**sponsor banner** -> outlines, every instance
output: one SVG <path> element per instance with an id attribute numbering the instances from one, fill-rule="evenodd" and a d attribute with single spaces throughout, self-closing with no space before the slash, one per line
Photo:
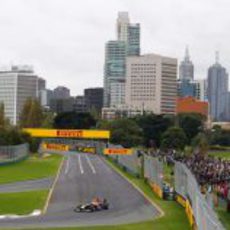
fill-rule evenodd
<path id="1" fill-rule="evenodd" d="M 150 182 L 150 185 L 154 193 L 158 195 L 158 197 L 163 198 L 163 192 L 161 188 L 161 187 L 154 183 Z"/>
<path id="2" fill-rule="evenodd" d="M 94 147 L 76 147 L 76 151 L 77 151 L 85 153 L 91 153 L 95 154 L 96 152 L 96 148 Z"/>
<path id="3" fill-rule="evenodd" d="M 182 196 L 178 195 L 176 197 L 176 201 L 183 207 L 185 208 L 186 206 L 186 198 L 185 200 Z"/>
<path id="4" fill-rule="evenodd" d="M 107 155 L 131 155 L 133 154 L 133 150 L 132 149 L 122 148 L 107 148 L 105 149 L 104 150 L 104 154 Z"/>
<path id="5" fill-rule="evenodd" d="M 69 151 L 69 146 L 67 145 L 61 144 L 47 143 L 43 143 L 43 149 L 47 150 L 51 150 L 64 151 Z"/>
<path id="6" fill-rule="evenodd" d="M 27 128 L 29 129 L 24 129 L 22 130 L 30 134 L 31 136 L 36 137 L 50 137 L 69 138 L 80 138 L 85 139 L 83 138 L 90 139 L 109 139 L 110 137 L 110 131 L 104 130 L 76 130 L 58 129 L 39 129 Z"/>
<path id="7" fill-rule="evenodd" d="M 193 211 L 191 206 L 189 200 L 186 200 L 186 204 L 185 209 L 189 222 L 192 227 L 194 223 L 194 220 Z"/>

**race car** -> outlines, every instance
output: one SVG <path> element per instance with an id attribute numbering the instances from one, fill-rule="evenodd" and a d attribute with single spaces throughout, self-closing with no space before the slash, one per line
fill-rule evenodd
<path id="1" fill-rule="evenodd" d="M 76 212 L 91 212 L 104 210 L 108 210 L 109 208 L 109 204 L 106 199 L 102 199 L 95 197 L 97 198 L 95 198 L 90 202 L 92 203 L 85 204 L 81 205 L 83 204 L 78 205 L 74 210 Z"/>

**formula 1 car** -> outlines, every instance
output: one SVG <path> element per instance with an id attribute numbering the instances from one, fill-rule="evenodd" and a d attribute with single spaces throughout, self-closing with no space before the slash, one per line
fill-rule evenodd
<path id="1" fill-rule="evenodd" d="M 108 210 L 109 208 L 109 204 L 106 199 L 100 200 L 102 199 L 94 198 L 91 203 L 85 204 L 81 205 L 83 204 L 78 205 L 74 210 L 76 212 L 92 212 L 104 210 Z"/>

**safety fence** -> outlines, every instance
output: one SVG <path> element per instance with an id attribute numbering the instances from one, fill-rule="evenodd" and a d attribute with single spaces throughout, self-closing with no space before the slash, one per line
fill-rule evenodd
<path id="1" fill-rule="evenodd" d="M 153 190 L 159 197 L 163 198 L 163 163 L 157 158 L 151 157 L 153 156 L 144 155 L 144 179 L 145 177 L 148 181 L 150 185 Z"/>
<path id="2" fill-rule="evenodd" d="M 198 230 L 223 230 L 224 228 L 220 222 L 215 212 L 212 208 L 208 203 L 204 195 L 201 194 L 199 185 L 189 169 L 183 164 L 179 162 L 176 162 L 175 167 L 175 190 L 177 194 L 177 200 L 183 207 L 184 205 L 190 224 L 197 227 Z"/>
<path id="3" fill-rule="evenodd" d="M 110 155 L 109 157 L 111 158 L 120 166 L 125 170 L 130 172 L 132 174 L 136 176 L 140 176 L 141 172 L 141 163 L 139 157 L 138 159 L 138 154 L 137 150 L 133 149 L 133 153 L 130 155 Z M 120 145 L 114 145 L 110 144 L 106 147 L 114 149 L 121 149 L 124 148 Z"/>
<path id="4" fill-rule="evenodd" d="M 17 162 L 22 160 L 28 157 L 29 155 L 29 146 L 26 142 L 25 144 L 16 145 L 6 146 L 0 146 L 0 165 L 2 165 Z"/>

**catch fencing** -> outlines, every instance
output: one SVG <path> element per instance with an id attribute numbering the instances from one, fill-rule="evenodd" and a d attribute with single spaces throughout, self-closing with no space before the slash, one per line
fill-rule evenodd
<path id="1" fill-rule="evenodd" d="M 149 180 L 148 181 L 153 190 L 158 196 L 162 198 L 163 196 L 163 163 L 157 158 L 151 157 L 153 156 L 144 155 L 144 177 Z"/>
<path id="2" fill-rule="evenodd" d="M 220 222 L 214 210 L 208 203 L 204 195 L 201 194 L 199 185 L 189 169 L 183 164 L 179 162 L 176 162 L 175 167 L 175 190 L 181 197 L 181 198 L 185 200 L 186 211 L 191 223 L 194 222 L 196 225 L 198 230 L 223 230 L 224 228 Z M 194 218 L 194 221 L 191 219 Z"/>
<path id="3" fill-rule="evenodd" d="M 26 142 L 25 144 L 16 145 L 6 146 L 0 146 L 0 165 L 4 165 L 5 164 L 17 162 L 22 160 L 28 157 L 29 155 L 29 146 Z"/>
<path id="4" fill-rule="evenodd" d="M 108 156 L 110 157 L 114 160 L 115 160 L 117 164 L 124 168 L 124 170 L 128 171 L 134 175 L 139 176 L 140 176 L 141 172 L 141 162 L 139 158 L 138 159 L 138 154 L 137 150 L 134 149 L 132 155 L 112 155 Z M 118 149 L 120 148 L 124 148 L 120 145 L 113 145 L 111 144 L 107 147 L 112 148 Z"/>

